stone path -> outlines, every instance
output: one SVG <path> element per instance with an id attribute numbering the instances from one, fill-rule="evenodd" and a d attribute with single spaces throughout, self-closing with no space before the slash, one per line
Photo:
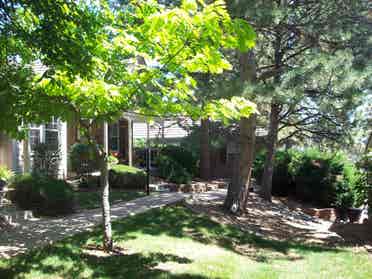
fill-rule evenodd
<path id="1" fill-rule="evenodd" d="M 100 224 L 102 220 L 101 209 L 88 210 L 61 218 L 46 218 L 38 219 L 34 218 L 21 220 L 17 227 L 4 231 L 0 231 L 0 258 L 5 257 L 10 257 L 34 247 L 39 247 L 63 238 L 73 235 L 77 233 L 91 230 L 96 226 Z M 111 215 L 113 220 L 136 214 L 152 209 L 179 202 L 185 199 L 185 194 L 173 192 L 167 193 L 156 194 L 126 202 L 118 203 L 111 207 Z"/>

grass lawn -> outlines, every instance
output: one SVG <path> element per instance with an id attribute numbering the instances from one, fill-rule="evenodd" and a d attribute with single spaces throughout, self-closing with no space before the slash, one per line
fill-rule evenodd
<path id="1" fill-rule="evenodd" d="M 196 215 L 182 207 L 168 207 L 149 211 L 114 223 L 113 230 L 116 245 L 127 249 L 124 255 L 102 257 L 83 249 L 87 245 L 101 244 L 101 233 L 98 229 L 93 232 L 80 234 L 42 249 L 33 250 L 27 254 L 0 261 L 0 278 L 147 278 L 294 278 L 322 278 L 326 279 L 339 278 L 372 278 L 372 261 L 366 253 L 357 253 L 349 249 L 332 249 L 324 247 L 303 245 L 297 243 L 270 241 L 242 232 L 234 227 L 218 224 L 204 217 Z"/>
<path id="2" fill-rule="evenodd" d="M 79 191 L 75 192 L 76 201 L 80 208 L 85 209 L 91 209 L 100 207 L 102 199 L 102 194 L 100 190 L 95 191 Z M 113 204 L 114 202 L 127 201 L 137 198 L 142 197 L 147 194 L 142 191 L 134 191 L 114 190 L 110 190 L 110 203 Z"/>

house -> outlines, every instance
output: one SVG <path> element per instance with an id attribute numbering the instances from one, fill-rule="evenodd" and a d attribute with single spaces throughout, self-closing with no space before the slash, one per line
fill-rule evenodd
<path id="1" fill-rule="evenodd" d="M 70 175 L 68 160 L 70 147 L 75 143 L 80 141 L 79 133 L 76 124 L 63 122 L 57 119 L 51 119 L 51 121 L 42 125 L 30 125 L 27 139 L 20 141 L 10 138 L 5 134 L 0 132 L 0 165 L 4 165 L 18 174 L 28 172 L 32 169 L 32 156 L 34 148 L 38 143 L 47 143 L 51 148 L 60 149 L 61 155 L 61 160 L 59 164 L 59 176 L 66 177 Z M 117 122 L 108 124 L 106 134 L 104 131 L 104 126 L 94 128 L 94 136 L 99 144 L 104 144 L 104 140 L 107 139 L 108 151 L 111 153 L 117 153 L 120 159 L 130 165 L 132 165 L 132 153 L 134 142 L 139 139 L 146 140 L 148 135 L 150 139 L 154 140 L 155 138 L 164 142 L 176 142 L 188 135 L 188 130 L 179 124 L 179 120 L 171 119 L 158 119 L 150 125 L 146 123 L 142 116 L 132 113 L 125 113 Z M 191 120 L 182 120 L 190 124 Z"/>

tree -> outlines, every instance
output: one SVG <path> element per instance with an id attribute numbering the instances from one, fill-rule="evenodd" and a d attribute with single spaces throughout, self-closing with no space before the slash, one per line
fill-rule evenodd
<path id="1" fill-rule="evenodd" d="M 237 48 L 244 52 L 253 45 L 254 35 L 251 28 L 245 21 L 231 20 L 227 12 L 223 0 L 209 4 L 189 0 L 183 1 L 181 6 L 169 8 L 152 1 L 133 1 L 115 6 L 115 11 L 103 2 L 86 4 L 81 2 L 66 3 L 48 15 L 48 11 L 54 7 L 54 2 L 44 1 L 31 2 L 30 7 L 22 2 L 12 8 L 14 12 L 4 11 L 11 16 L 11 24 L 28 19 L 32 27 L 30 31 L 24 27 L 14 30 L 13 38 L 19 38 L 24 44 L 33 48 L 49 70 L 30 84 L 25 101 L 18 94 L 14 94 L 10 103 L 12 113 L 19 116 L 18 124 L 47 120 L 52 115 L 68 121 L 72 119 L 78 122 L 88 141 L 96 147 L 100 159 L 102 187 L 103 191 L 102 199 L 104 234 L 104 249 L 108 251 L 112 250 L 113 242 L 111 233 L 107 155 L 103 147 L 98 145 L 92 134 L 93 127 L 117 119 L 125 110 L 136 111 L 150 117 L 186 114 L 193 117 L 199 117 L 204 114 L 214 117 L 231 117 L 249 116 L 254 110 L 254 105 L 244 99 L 220 100 L 207 104 L 205 111 L 195 108 L 191 101 L 197 83 L 190 73 L 208 73 L 215 74 L 231 67 L 221 50 Z M 74 47 L 70 57 L 66 41 L 71 41 Z M 50 28 L 57 32 L 53 37 L 54 41 L 46 34 Z M 39 13 L 39 6 L 47 8 Z M 88 63 L 82 63 L 88 54 Z M 13 55 L 23 56 L 21 52 Z M 35 36 L 31 41 L 27 38 Z M 80 38 L 86 34 L 87 38 Z"/>
<path id="2" fill-rule="evenodd" d="M 233 169 L 234 171 L 232 180 L 229 186 L 226 198 L 224 202 L 224 207 L 234 213 L 238 213 L 245 212 L 248 196 L 254 158 L 255 144 L 256 122 L 256 115 L 253 114 L 249 117 L 242 117 L 239 122 L 239 158 L 233 158 Z M 243 53 L 241 53 L 239 58 L 240 70 L 240 79 L 242 83 L 247 82 L 254 83 L 256 80 L 256 69 L 254 57 L 254 51 Z"/>
<path id="3" fill-rule="evenodd" d="M 207 118 L 203 119 L 201 119 L 200 136 L 200 177 L 207 180 L 211 178 L 211 168 L 210 163 L 211 159 L 210 150 L 210 120 Z"/>
<path id="4" fill-rule="evenodd" d="M 319 135 L 323 138 L 334 124 L 335 119 L 338 124 L 348 123 L 343 116 L 357 105 L 355 101 L 363 94 L 360 88 L 367 78 L 363 69 L 367 69 L 366 65 L 361 66 L 359 62 L 361 53 L 366 53 L 360 49 L 368 49 L 368 35 L 371 29 L 367 17 L 368 8 L 367 1 L 360 0 L 350 1 L 275 1 L 228 1 L 231 12 L 238 16 L 248 18 L 257 31 L 257 45 L 255 49 L 257 68 L 257 84 L 251 92 L 257 97 L 269 104 L 270 115 L 269 120 L 267 143 L 267 153 L 262 184 L 262 196 L 267 200 L 271 201 L 271 188 L 274 158 L 280 132 L 292 137 L 300 134 L 310 136 Z M 338 65 L 334 72 L 327 72 L 326 68 L 336 64 L 341 56 L 348 59 L 342 59 L 342 65 Z M 344 80 L 353 80 L 354 84 L 344 87 L 345 83 L 333 75 L 343 76 Z M 349 72 L 340 73 L 346 67 L 351 67 Z M 316 129 L 308 128 L 309 123 L 313 124 Z M 327 87 L 325 81 L 329 81 L 331 86 Z M 357 72 L 359 75 L 358 80 L 354 78 Z M 343 128 L 336 132 L 347 130 Z M 303 112 L 307 110 L 309 114 Z M 345 114 L 339 112 L 343 110 Z"/>

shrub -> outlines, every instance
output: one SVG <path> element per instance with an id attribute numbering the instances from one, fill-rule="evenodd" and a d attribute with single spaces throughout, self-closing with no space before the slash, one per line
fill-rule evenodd
<path id="1" fill-rule="evenodd" d="M 118 164 L 120 165 L 115 165 L 110 169 L 109 174 L 109 180 L 110 186 L 114 188 L 131 189 L 145 189 L 146 185 L 146 173 L 142 170 L 134 167 Z"/>
<path id="2" fill-rule="evenodd" d="M 158 175 L 163 178 L 164 178 L 169 181 L 172 182 L 179 184 L 185 184 L 190 182 L 192 178 L 192 175 L 188 172 L 186 168 L 185 168 L 176 161 L 169 156 L 163 155 L 159 155 L 156 160 L 156 163 L 158 167 Z"/>
<path id="3" fill-rule="evenodd" d="M 321 206 L 335 206 L 339 208 L 346 208 L 352 206 L 359 206 L 367 195 L 367 185 L 364 179 L 364 175 L 341 153 L 333 153 L 321 152 L 315 149 L 309 149 L 302 152 L 298 152 L 292 157 L 289 169 L 294 178 L 296 185 L 296 195 L 299 199 L 316 203 Z"/>
<path id="4" fill-rule="evenodd" d="M 11 179 L 14 175 L 14 173 L 5 166 L 0 165 L 0 180 L 5 181 L 3 182 L 7 182 L 11 180 Z"/>
<path id="5" fill-rule="evenodd" d="M 70 164 L 71 170 L 76 172 L 79 176 L 84 174 L 93 172 L 99 170 L 99 159 L 96 150 L 95 146 L 91 144 L 76 143 L 71 146 L 70 155 L 69 153 L 70 159 Z"/>
<path id="6" fill-rule="evenodd" d="M 108 163 L 110 167 L 111 167 L 118 164 L 119 162 L 118 158 L 112 155 L 109 155 L 108 158 Z"/>
<path id="7" fill-rule="evenodd" d="M 147 148 L 138 148 L 136 147 L 134 151 L 135 153 L 134 160 L 136 165 L 143 167 L 146 167 L 147 154 L 148 150 Z M 159 148 L 155 146 L 151 146 L 151 165 L 153 165 L 156 160 L 157 157 L 160 149 Z"/>
<path id="8" fill-rule="evenodd" d="M 21 208 L 25 210 L 33 210 L 38 215 L 53 216 L 69 214 L 73 212 L 74 202 L 74 195 L 71 186 L 65 181 L 50 177 L 33 175 L 23 175 L 16 178 L 10 187 L 15 190 L 11 192 L 10 198 L 14 202 Z"/>
<path id="9" fill-rule="evenodd" d="M 32 170 L 34 174 L 39 175 L 46 176 L 57 177 L 58 175 L 59 164 L 61 159 L 61 156 L 59 148 L 53 150 L 48 144 L 44 143 L 38 143 L 34 148 L 34 152 L 32 157 L 33 159 L 33 166 Z"/>
<path id="10" fill-rule="evenodd" d="M 80 177 L 79 188 L 96 188 L 100 187 L 101 184 L 100 179 L 100 175 L 94 175 L 86 174 Z"/>
<path id="11" fill-rule="evenodd" d="M 307 202 L 313 202 L 321 206 L 330 206 L 335 200 L 335 185 L 331 184 L 336 178 L 336 173 L 330 171 L 330 162 L 331 160 L 328 154 L 325 154 L 314 149 L 296 153 L 292 158 L 289 168 L 291 173 L 294 178 L 296 185 L 296 197 L 301 200 Z"/>
<path id="12" fill-rule="evenodd" d="M 298 199 L 306 202 L 310 202 L 320 206 L 335 206 L 338 208 L 346 208 L 352 206 L 360 206 L 368 196 L 368 188 L 366 173 L 360 170 L 343 155 L 339 153 L 332 153 L 322 152 L 316 149 L 309 149 L 302 151 L 292 149 L 287 151 L 277 151 L 275 158 L 272 186 L 272 194 L 282 196 L 294 193 Z M 253 175 L 260 183 L 262 178 L 265 158 L 265 153 L 259 153 L 256 157 L 253 170 Z"/>
<path id="13" fill-rule="evenodd" d="M 352 195 L 351 196 L 353 206 L 358 207 L 364 204 L 365 202 L 368 198 L 369 192 L 371 189 L 372 185 L 369 185 L 367 179 L 367 173 L 364 169 L 359 169 L 355 166 L 351 164 L 348 164 L 344 169 L 344 174 L 346 179 L 349 186 L 349 189 Z"/>
<path id="14" fill-rule="evenodd" d="M 184 169 L 192 176 L 196 176 L 198 173 L 198 164 L 197 166 L 198 159 L 193 153 L 186 149 L 180 146 L 173 145 L 169 145 L 164 147 L 160 150 L 160 154 L 169 158 L 169 160 L 178 166 L 178 165 Z"/>
<path id="15" fill-rule="evenodd" d="M 287 196 L 292 193 L 294 193 L 294 183 L 293 178 L 289 171 L 288 167 L 290 162 L 293 151 L 290 152 L 286 151 L 277 151 L 275 156 L 273 177 L 272 182 L 272 194 L 275 196 Z M 256 155 L 253 167 L 253 171 L 252 175 L 257 179 L 258 183 L 261 183 L 264 169 L 264 165 L 266 157 L 265 152 L 261 152 Z"/>

